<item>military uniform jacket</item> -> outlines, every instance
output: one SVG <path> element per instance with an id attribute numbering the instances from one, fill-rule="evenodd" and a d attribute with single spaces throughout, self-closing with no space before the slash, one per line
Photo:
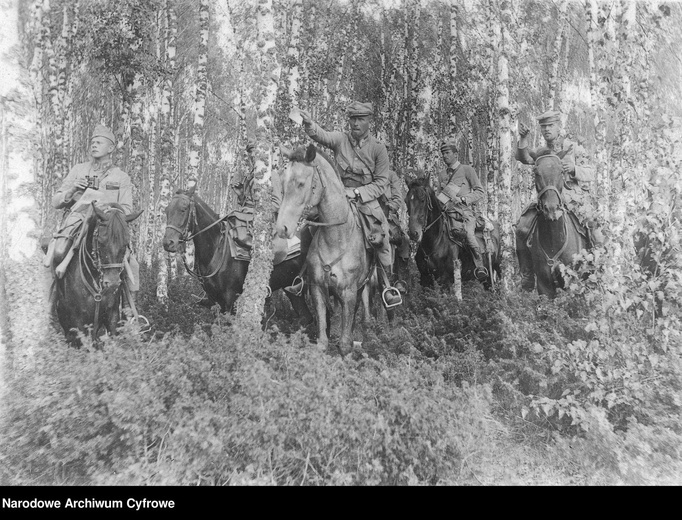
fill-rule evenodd
<path id="1" fill-rule="evenodd" d="M 393 170 L 389 170 L 389 182 L 383 196 L 386 200 L 386 204 L 390 211 L 397 213 L 400 209 L 402 205 L 403 197 L 402 193 L 401 180 Z"/>
<path id="2" fill-rule="evenodd" d="M 567 161 L 575 167 L 575 173 L 566 179 L 566 184 L 569 189 L 563 192 L 566 202 L 577 201 L 581 198 L 582 191 L 586 191 L 590 183 L 595 180 L 595 173 L 594 168 L 589 162 L 586 151 L 583 147 L 568 139 L 560 137 L 554 141 L 551 148 L 545 146 L 541 147 L 536 150 L 530 150 L 527 148 L 517 148 L 516 159 L 525 164 L 534 164 L 536 158 L 540 155 L 548 152 L 557 153 L 565 150 L 569 150 L 563 159 Z"/>
<path id="3" fill-rule="evenodd" d="M 96 198 L 99 204 L 115 203 L 119 204 L 127 214 L 131 213 L 133 204 L 132 197 L 132 184 L 129 175 L 112 164 L 104 165 L 97 171 L 92 161 L 78 164 L 73 167 L 52 199 L 53 206 L 57 209 L 70 208 L 79 200 L 84 192 L 78 191 L 70 200 L 64 200 L 65 194 L 75 183 L 79 179 L 83 179 L 87 176 L 93 177 L 97 176 L 99 187 Z M 90 192 L 93 188 L 87 188 Z"/>
<path id="4" fill-rule="evenodd" d="M 583 147 L 566 138 L 559 138 L 554 141 L 550 151 L 556 153 L 566 150 L 570 150 L 563 158 L 575 167 L 575 174 L 567 181 L 576 183 L 583 182 L 591 182 L 595 180 L 594 166 L 590 165 L 587 153 Z M 546 153 L 548 149 L 546 145 L 535 150 L 530 150 L 527 148 L 518 148 L 516 154 L 516 159 L 525 164 L 534 164 L 537 157 L 542 153 Z"/>
<path id="5" fill-rule="evenodd" d="M 474 213 L 473 206 L 484 198 L 485 193 L 473 167 L 457 162 L 453 167 L 449 167 L 438 172 L 438 191 L 446 194 L 450 199 L 455 200 L 460 197 L 464 198 L 465 203 L 472 213 Z M 461 209 L 461 203 L 457 209 Z"/>
<path id="6" fill-rule="evenodd" d="M 360 200 L 366 211 L 382 222 L 385 218 L 377 199 L 384 193 L 389 182 L 389 162 L 386 147 L 369 134 L 358 143 L 354 143 L 352 138 L 349 134 L 340 132 L 327 132 L 315 123 L 305 126 L 306 133 L 315 141 L 333 150 L 336 162 L 339 167 L 342 181 L 346 188 L 358 188 Z"/>

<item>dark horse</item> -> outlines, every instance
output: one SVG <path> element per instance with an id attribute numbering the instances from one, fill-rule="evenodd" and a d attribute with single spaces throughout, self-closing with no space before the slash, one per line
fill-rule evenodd
<path id="1" fill-rule="evenodd" d="M 448 216 L 441 208 L 435 192 L 430 183 L 429 178 L 425 176 L 412 181 L 409 186 L 406 201 L 409 218 L 409 237 L 418 244 L 415 260 L 420 274 L 420 282 L 422 286 L 432 286 L 434 279 L 440 286 L 450 286 L 454 281 L 455 260 L 461 260 L 462 280 L 475 280 L 474 272 L 475 266 L 471 253 L 463 244 L 452 240 L 446 222 Z M 491 287 L 491 275 L 496 274 L 500 279 L 500 238 L 499 225 L 495 223 L 491 235 L 492 252 L 481 254 L 490 275 L 482 282 L 487 289 Z M 481 233 L 476 233 L 480 251 L 486 251 L 484 238 Z"/>
<path id="2" fill-rule="evenodd" d="M 565 205 L 562 194 L 564 183 L 561 160 L 565 152 L 558 155 L 552 154 L 541 155 L 536 160 L 535 169 L 535 182 L 537 193 L 537 214 L 524 241 L 517 234 L 516 249 L 517 255 L 521 269 L 532 266 L 532 271 L 537 281 L 536 287 L 539 294 L 554 298 L 557 288 L 563 288 L 563 281 L 558 267 L 560 263 L 571 265 L 575 255 L 584 249 L 590 249 L 590 242 L 585 229 Z"/>
<path id="3" fill-rule="evenodd" d="M 115 335 L 120 318 L 121 275 L 124 269 L 124 259 L 130 239 L 128 223 L 140 215 L 142 210 L 129 215 L 117 204 L 112 204 L 108 210 L 103 210 L 92 204 L 83 223 L 85 235 L 79 246 L 74 259 L 69 262 L 63 277 L 55 279 L 56 301 L 56 310 L 59 321 L 69 342 L 74 345 L 80 345 L 77 331 L 85 332 L 91 326 L 93 339 L 98 338 L 101 324 L 110 334 Z M 53 267 L 59 265 L 61 258 L 55 257 Z"/>
<path id="4" fill-rule="evenodd" d="M 164 249 L 168 252 L 184 251 L 184 242 L 193 239 L 195 249 L 195 270 L 189 272 L 198 278 L 209 300 L 220 305 L 222 312 L 233 312 L 233 304 L 242 291 L 249 265 L 248 261 L 235 259 L 231 253 L 228 233 L 223 230 L 222 219 L 196 194 L 194 186 L 187 190 L 177 190 L 166 209 L 167 224 L 163 242 Z M 299 273 L 304 262 L 307 251 L 306 241 L 302 240 L 300 254 L 274 266 L 269 279 L 269 286 L 272 291 L 291 285 Z M 288 297 L 295 311 L 305 326 L 309 325 L 313 320 L 304 298 L 287 292 Z"/>
<path id="5" fill-rule="evenodd" d="M 347 199 L 344 186 L 330 158 L 311 145 L 306 149 L 300 148 L 293 152 L 283 150 L 290 162 L 282 177 L 283 196 L 276 227 L 278 235 L 283 238 L 291 237 L 305 220 L 311 210 L 317 209 L 318 217 L 317 228 L 307 258 L 307 273 L 311 296 L 315 306 L 318 329 L 318 346 L 324 350 L 328 348 L 332 298 L 341 304 L 341 327 L 340 350 L 342 354 L 348 353 L 352 346 L 352 336 L 357 308 L 360 301 L 367 303 L 375 265 L 372 251 L 367 249 L 364 233 L 358 219 L 357 210 Z"/>

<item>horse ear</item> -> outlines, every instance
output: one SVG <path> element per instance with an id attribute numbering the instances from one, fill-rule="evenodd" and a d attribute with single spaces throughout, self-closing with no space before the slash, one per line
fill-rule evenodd
<path id="1" fill-rule="evenodd" d="M 310 144 L 306 150 L 305 161 L 305 162 L 309 163 L 313 161 L 315 159 L 316 155 L 316 147 L 312 144 Z"/>
<path id="2" fill-rule="evenodd" d="M 106 216 L 105 212 L 100 209 L 96 204 L 96 201 L 92 201 L 91 204 L 94 211 L 97 217 L 101 220 L 106 220 Z"/>
<path id="3" fill-rule="evenodd" d="M 192 196 L 195 192 L 196 188 L 196 181 L 194 180 L 190 180 L 188 184 L 187 195 L 188 195 Z"/>
<path id="4" fill-rule="evenodd" d="M 134 220 L 140 216 L 143 213 L 144 209 L 142 209 L 140 210 L 132 213 L 125 216 L 125 218 L 126 222 L 130 222 Z"/>

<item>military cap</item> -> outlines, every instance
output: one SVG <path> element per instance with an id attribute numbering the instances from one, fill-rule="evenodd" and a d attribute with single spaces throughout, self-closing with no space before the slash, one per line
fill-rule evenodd
<path id="1" fill-rule="evenodd" d="M 452 139 L 447 139 L 443 141 L 440 147 L 440 149 L 441 153 L 449 149 L 456 152 L 458 149 L 458 145 L 456 141 L 457 140 L 450 138 Z"/>
<path id="2" fill-rule="evenodd" d="M 536 117 L 540 125 L 544 125 L 549 124 L 555 122 L 559 122 L 561 119 L 561 115 L 559 111 L 549 110 L 544 113 Z"/>
<path id="3" fill-rule="evenodd" d="M 256 148 L 256 141 L 249 139 L 246 146 L 246 150 L 249 154 L 250 153 Z"/>
<path id="4" fill-rule="evenodd" d="M 346 112 L 347 117 L 351 117 L 372 116 L 374 112 L 373 107 L 371 102 L 363 103 L 357 102 L 359 101 L 355 101 L 347 107 Z"/>
<path id="5" fill-rule="evenodd" d="M 106 127 L 100 124 L 96 125 L 93 133 L 90 139 L 94 139 L 96 137 L 102 137 L 106 138 L 112 142 L 112 144 L 116 144 L 116 138 L 112 131 Z"/>

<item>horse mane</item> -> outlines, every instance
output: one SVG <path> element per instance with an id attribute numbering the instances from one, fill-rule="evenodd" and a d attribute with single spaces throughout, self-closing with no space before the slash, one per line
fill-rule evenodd
<path id="1" fill-rule="evenodd" d="M 328 153 L 324 151 L 319 148 L 315 147 L 316 151 L 316 155 L 319 155 L 329 163 L 333 169 L 338 179 L 342 179 L 336 162 Z M 293 151 L 289 159 L 290 160 L 296 162 L 306 162 L 305 158 L 306 156 L 307 147 L 302 146 Z"/>
<path id="2" fill-rule="evenodd" d="M 194 199 L 197 204 L 205 211 L 207 212 L 210 218 L 216 220 L 221 217 L 212 209 L 208 206 L 206 202 L 197 195 L 196 191 L 189 193 L 189 190 L 181 189 L 177 189 L 175 194 L 185 195 Z"/>

